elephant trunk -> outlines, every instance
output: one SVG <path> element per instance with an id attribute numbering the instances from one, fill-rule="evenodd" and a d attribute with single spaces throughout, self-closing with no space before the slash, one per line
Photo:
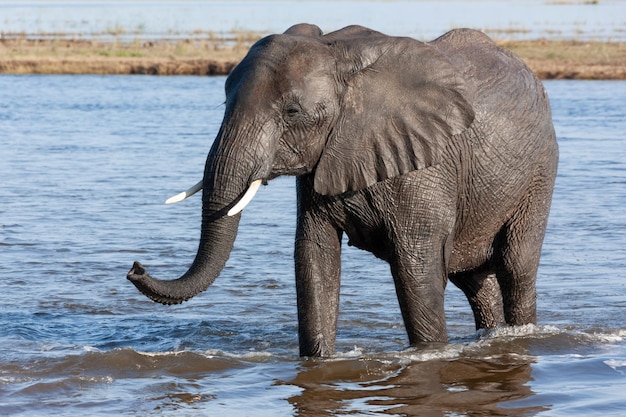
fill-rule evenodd
<path id="1" fill-rule="evenodd" d="M 220 273 L 229 257 L 235 240 L 241 215 L 239 212 L 251 198 L 254 192 L 260 183 L 265 177 L 262 173 L 258 161 L 251 160 L 250 155 L 237 155 L 237 151 L 232 146 L 224 145 L 233 141 L 220 141 L 224 136 L 221 131 L 208 156 L 202 183 L 203 194 L 201 235 L 198 250 L 192 265 L 181 277 L 173 280 L 162 280 L 151 277 L 139 262 L 135 262 L 127 277 L 142 293 L 154 301 L 164 304 L 179 304 L 193 297 L 208 288 Z"/>
<path id="2" fill-rule="evenodd" d="M 156 279 L 150 276 L 142 265 L 138 262 L 134 263 L 127 277 L 137 288 L 141 292 L 153 301 L 165 304 L 179 304 L 193 297 L 208 288 L 220 273 L 228 259 L 234 243 L 241 214 L 233 216 L 223 216 L 206 226 L 204 218 L 198 251 L 192 265 L 180 278 L 171 281 Z"/>

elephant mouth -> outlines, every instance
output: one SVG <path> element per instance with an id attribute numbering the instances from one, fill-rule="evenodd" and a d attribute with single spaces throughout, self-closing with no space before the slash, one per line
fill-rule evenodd
<path id="1" fill-rule="evenodd" d="M 252 201 L 260 186 L 265 181 L 262 179 L 256 179 L 250 184 L 245 192 L 227 212 L 227 216 L 233 216 L 239 213 Z M 164 204 L 171 204 L 179 202 L 195 194 L 203 188 L 203 179 L 187 190 L 171 197 L 166 200 Z"/>

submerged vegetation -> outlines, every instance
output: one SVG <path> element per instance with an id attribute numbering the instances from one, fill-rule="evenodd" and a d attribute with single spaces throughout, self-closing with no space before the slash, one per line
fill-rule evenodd
<path id="1" fill-rule="evenodd" d="M 183 37 L 173 32 L 171 38 L 143 39 L 142 34 L 116 27 L 109 32 L 97 35 L 84 36 L 44 33 L 33 35 L 21 34 L 1 34 L 0 39 L 0 73 L 23 74 L 136 74 L 181 75 L 213 75 L 228 74 L 243 57 L 249 48 L 262 34 L 254 32 L 233 30 L 225 37 L 210 31 L 196 31 Z M 579 41 L 570 40 L 498 41 L 498 43 L 519 55 L 543 79 L 561 78 L 576 79 L 626 79 L 626 46 L 621 42 Z"/>

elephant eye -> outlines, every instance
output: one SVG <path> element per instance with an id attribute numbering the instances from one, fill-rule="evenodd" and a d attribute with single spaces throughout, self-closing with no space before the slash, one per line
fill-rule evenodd
<path id="1" fill-rule="evenodd" d="M 291 104 L 287 104 L 284 108 L 284 113 L 287 118 L 291 119 L 298 116 L 300 114 L 302 110 L 300 106 L 296 103 L 289 103 Z"/>

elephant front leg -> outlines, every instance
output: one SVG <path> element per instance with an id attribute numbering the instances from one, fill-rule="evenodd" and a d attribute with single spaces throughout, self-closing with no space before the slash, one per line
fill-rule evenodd
<path id="1" fill-rule="evenodd" d="M 444 294 L 446 283 L 446 277 L 443 259 L 439 257 L 427 257 L 417 253 L 398 256 L 391 264 L 397 295 L 410 344 L 414 346 L 423 343 L 447 343 L 447 333 L 444 309 Z"/>
<path id="2" fill-rule="evenodd" d="M 300 356 L 327 357 L 334 353 L 339 302 L 340 272 L 341 233 L 329 225 L 322 225 L 318 223 L 313 226 L 307 222 L 307 226 L 299 225 L 295 248 L 296 284 L 299 330 Z"/>

